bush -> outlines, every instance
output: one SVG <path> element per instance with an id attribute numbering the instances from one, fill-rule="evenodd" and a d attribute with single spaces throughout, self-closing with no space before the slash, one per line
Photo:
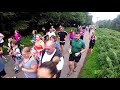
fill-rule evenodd
<path id="1" fill-rule="evenodd" d="M 90 77 L 95 78 L 116 78 L 120 77 L 120 51 L 119 53 L 120 47 L 120 39 L 119 41 L 120 36 L 120 32 L 104 28 L 99 28 L 95 31 L 97 38 L 98 36 L 96 43 L 94 47 L 93 52 L 91 56 L 87 58 L 87 61 L 83 69 L 84 69 L 83 74 L 82 72 L 82 77 L 86 78 L 87 77 L 92 78 Z M 94 67 L 94 70 L 93 68 L 92 70 L 93 66 L 98 66 L 96 67 Z M 87 72 L 92 72 L 88 74 Z M 90 68 L 89 70 L 88 68 L 89 68 Z"/>

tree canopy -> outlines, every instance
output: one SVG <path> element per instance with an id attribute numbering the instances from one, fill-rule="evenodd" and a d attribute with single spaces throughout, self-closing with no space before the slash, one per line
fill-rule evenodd
<path id="1" fill-rule="evenodd" d="M 111 20 L 101 20 L 95 23 L 100 27 L 103 27 L 113 29 L 119 31 L 120 31 L 120 15 L 118 15 L 115 19 Z"/>
<path id="2" fill-rule="evenodd" d="M 74 24 L 77 25 L 88 25 L 92 24 L 92 16 L 87 13 L 89 12 L 0 12 L 0 18 L 1 22 L 0 23 L 0 27 L 1 31 L 9 31 L 9 33 L 14 31 L 15 29 L 22 30 L 35 29 L 39 29 L 41 25 L 42 26 L 47 25 L 49 26 L 52 25 L 57 26 L 61 24 L 66 27 L 67 26 L 73 26 Z"/>

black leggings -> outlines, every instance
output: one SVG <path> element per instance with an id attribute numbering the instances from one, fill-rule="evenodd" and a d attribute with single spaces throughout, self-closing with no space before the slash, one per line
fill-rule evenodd
<path id="1" fill-rule="evenodd" d="M 0 73 L 0 78 L 3 78 L 1 77 L 6 75 L 6 73 L 4 69 L 3 69 Z"/>

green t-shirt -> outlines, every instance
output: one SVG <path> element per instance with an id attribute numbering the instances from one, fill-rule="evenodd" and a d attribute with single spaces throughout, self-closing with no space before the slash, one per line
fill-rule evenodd
<path id="1" fill-rule="evenodd" d="M 72 46 L 71 51 L 72 53 L 76 53 L 82 51 L 80 50 L 85 48 L 85 44 L 83 40 L 81 39 L 80 38 L 77 42 L 75 39 L 70 41 L 70 45 Z"/>

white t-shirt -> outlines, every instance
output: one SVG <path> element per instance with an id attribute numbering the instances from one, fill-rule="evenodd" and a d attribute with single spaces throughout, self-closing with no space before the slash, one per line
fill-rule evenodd
<path id="1" fill-rule="evenodd" d="M 21 56 L 20 49 L 18 47 L 16 50 L 16 57 L 20 57 Z"/>
<path id="2" fill-rule="evenodd" d="M 13 50 L 15 50 L 16 54 L 15 56 L 18 57 L 22 56 L 20 52 L 20 49 L 15 47 L 13 47 Z"/>
<path id="3" fill-rule="evenodd" d="M 48 55 L 45 51 L 44 55 L 42 59 L 42 63 L 47 62 L 45 61 L 50 61 L 54 54 L 55 54 L 56 50 L 50 55 Z M 60 59 L 60 61 L 57 65 L 56 64 L 57 70 L 62 70 L 64 63 L 64 58 L 62 56 Z"/>
<path id="4" fill-rule="evenodd" d="M 0 43 L 3 43 L 4 42 L 3 37 L 2 39 L 3 34 L 0 33 Z"/>
<path id="5" fill-rule="evenodd" d="M 48 55 L 45 51 L 43 58 L 42 59 L 42 63 L 47 62 L 45 61 L 50 61 L 54 54 L 55 54 L 56 50 L 50 55 Z"/>
<path id="6" fill-rule="evenodd" d="M 56 32 L 48 32 L 49 39 L 52 35 L 56 36 L 55 33 Z"/>
<path id="7" fill-rule="evenodd" d="M 57 66 L 57 70 L 62 70 L 64 63 L 64 59 L 65 58 L 61 57 L 59 63 L 55 66 Z"/>
<path id="8" fill-rule="evenodd" d="M 8 41 L 8 46 L 10 49 L 11 45 Z"/>

